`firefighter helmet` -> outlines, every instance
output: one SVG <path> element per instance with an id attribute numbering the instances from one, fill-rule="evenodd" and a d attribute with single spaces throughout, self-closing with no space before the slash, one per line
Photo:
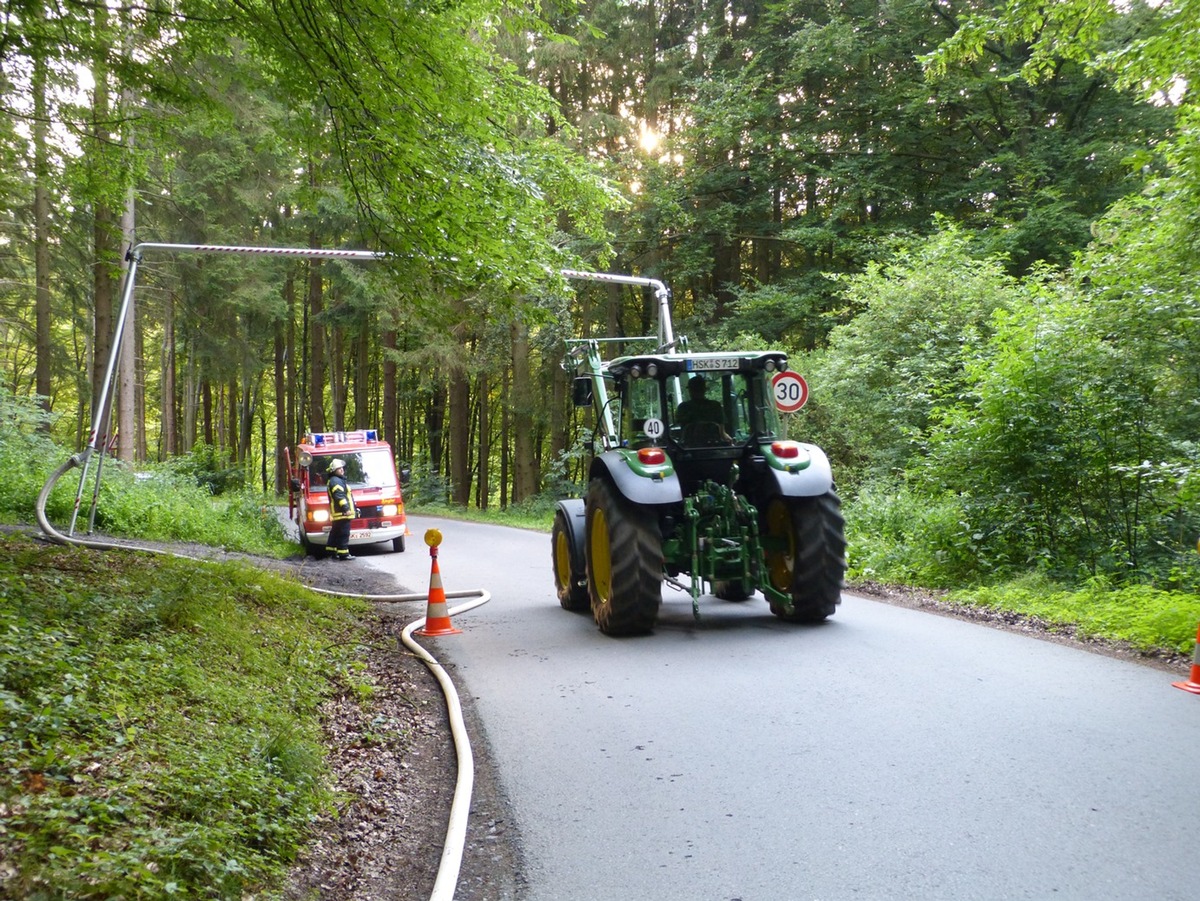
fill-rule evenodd
<path id="1" fill-rule="evenodd" d="M 329 463 L 328 471 L 332 472 L 345 467 L 345 461 L 339 458 L 335 458 Z"/>

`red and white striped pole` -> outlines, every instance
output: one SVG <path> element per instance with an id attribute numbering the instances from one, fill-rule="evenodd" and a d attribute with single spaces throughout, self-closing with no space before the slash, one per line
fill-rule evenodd
<path id="1" fill-rule="evenodd" d="M 1200 695 L 1200 626 L 1198 626 L 1197 637 L 1189 679 L 1185 683 L 1184 681 L 1172 683 L 1174 687 L 1187 691 L 1194 694 Z"/>

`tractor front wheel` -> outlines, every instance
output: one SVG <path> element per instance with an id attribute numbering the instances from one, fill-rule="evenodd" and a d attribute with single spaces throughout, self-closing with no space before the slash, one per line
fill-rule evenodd
<path id="1" fill-rule="evenodd" d="M 616 636 L 644 633 L 653 627 L 661 601 L 661 584 L 663 576 L 662 540 L 657 517 L 639 509 L 621 496 L 612 484 L 603 479 L 593 479 L 589 486 L 586 505 L 587 586 L 594 619 L 603 633 Z"/>
<path id="2" fill-rule="evenodd" d="M 815 497 L 772 497 L 765 507 L 762 532 L 768 580 L 775 589 L 791 595 L 793 608 L 790 613 L 780 604 L 771 601 L 772 614 L 790 622 L 813 623 L 822 621 L 834 613 L 840 600 L 846 566 L 845 553 L 844 521 L 837 495 L 831 491 L 824 495 Z"/>

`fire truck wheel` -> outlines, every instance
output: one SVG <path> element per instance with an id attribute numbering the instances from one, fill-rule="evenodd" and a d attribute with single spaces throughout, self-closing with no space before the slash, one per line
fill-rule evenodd
<path id="1" fill-rule="evenodd" d="M 318 557 L 323 554 L 324 548 L 309 541 L 303 531 L 301 531 L 299 541 L 304 552 L 307 556 Z"/>
<path id="2" fill-rule="evenodd" d="M 401 553 L 405 551 L 405 536 L 401 535 L 393 539 L 392 542 L 393 552 L 397 553 Z"/>

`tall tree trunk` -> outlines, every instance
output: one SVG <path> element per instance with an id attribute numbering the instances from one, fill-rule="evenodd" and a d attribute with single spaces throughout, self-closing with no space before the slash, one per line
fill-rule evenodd
<path id="1" fill-rule="evenodd" d="M 426 411 L 426 418 L 427 444 L 429 451 L 429 460 L 432 473 L 436 475 L 443 473 L 442 462 L 444 443 L 444 432 L 446 401 L 446 385 L 439 377 L 434 386 Z"/>
<path id="2" fill-rule="evenodd" d="M 382 427 L 384 439 L 392 445 L 394 451 L 399 453 L 400 445 L 397 429 L 397 365 L 392 353 L 396 347 L 397 334 L 395 329 L 388 329 L 383 336 L 383 406 Z"/>
<path id="3" fill-rule="evenodd" d="M 35 183 L 34 188 L 36 360 L 36 390 L 41 407 L 47 411 L 51 410 L 52 370 L 50 266 L 50 234 L 49 185 L 50 171 L 47 143 L 48 118 L 47 87 L 47 68 L 43 53 L 37 52 L 34 58 L 33 82 L 34 120 L 33 126 Z M 42 427 L 49 430 L 48 420 Z"/>
<path id="4" fill-rule="evenodd" d="M 168 457 L 174 456 L 178 451 L 176 407 L 176 377 L 175 326 L 174 315 L 176 298 L 174 292 L 169 292 L 165 300 L 163 330 L 161 407 L 163 456 Z"/>
<path id="5" fill-rule="evenodd" d="M 509 462 L 510 458 L 511 406 L 509 393 L 510 385 L 510 371 L 508 367 L 503 370 L 500 392 L 501 402 L 501 432 L 499 497 L 501 509 L 506 509 L 509 503 L 510 493 L 510 471 Z"/>
<path id="6" fill-rule="evenodd" d="M 254 420 L 257 414 L 257 409 L 262 380 L 262 372 L 252 376 L 248 372 L 243 375 L 240 401 L 237 407 L 239 421 L 237 453 L 236 459 L 240 463 L 244 463 L 249 459 L 252 447 Z"/>
<path id="7" fill-rule="evenodd" d="M 477 422 L 478 440 L 477 450 L 478 470 L 476 485 L 476 507 L 481 510 L 487 510 L 490 493 L 490 447 L 491 443 L 489 381 L 486 373 L 479 375 L 477 382 L 478 412 Z"/>
<path id="8" fill-rule="evenodd" d="M 295 310 L 296 301 L 295 286 L 295 270 L 289 269 L 284 288 L 287 314 L 286 329 L 286 405 L 278 408 L 277 415 L 286 409 L 286 421 L 284 431 L 284 445 L 289 445 L 293 438 L 298 436 L 302 430 L 302 426 L 297 417 L 297 394 L 296 335 Z"/>
<path id="9" fill-rule="evenodd" d="M 450 449 L 452 497 L 455 504 L 466 506 L 470 500 L 470 384 L 468 375 L 462 366 L 456 366 L 452 371 L 450 381 Z"/>
<path id="10" fill-rule="evenodd" d="M 359 329 L 356 352 L 356 371 L 354 389 L 354 412 L 353 429 L 374 427 L 377 423 L 373 419 L 370 400 L 371 391 L 370 340 L 371 330 L 367 323 L 364 319 Z"/>
<path id="11" fill-rule="evenodd" d="M 202 417 L 204 443 L 210 447 L 215 447 L 215 440 L 213 418 L 213 406 L 212 385 L 206 377 L 201 384 L 201 395 Z"/>
<path id="12" fill-rule="evenodd" d="M 289 419 L 285 412 L 288 406 L 287 389 L 287 374 L 286 323 L 282 320 L 277 320 L 274 324 L 273 349 L 274 364 L 273 387 L 276 413 L 275 420 L 273 478 L 273 491 L 277 496 L 285 492 L 288 475 L 284 451 L 290 445 L 290 437 L 287 432 Z M 264 442 L 264 455 L 268 452 Z"/>
<path id="13" fill-rule="evenodd" d="M 137 345 L 136 334 L 139 326 L 134 296 L 130 294 L 122 330 L 121 345 L 118 360 L 118 397 L 117 401 L 118 421 L 118 455 L 123 461 L 131 463 L 137 458 L 138 440 L 136 391 Z M 135 225 L 134 193 L 130 187 L 121 218 L 121 229 L 123 241 L 131 245 L 134 237 Z"/>
<path id="14" fill-rule="evenodd" d="M 334 325 L 330 331 L 331 344 L 329 366 L 331 378 L 331 396 L 333 415 L 333 429 L 340 432 L 346 428 L 346 368 L 344 348 L 344 332 L 340 326 Z"/>
<path id="15" fill-rule="evenodd" d="M 513 418 L 513 501 L 517 504 L 536 493 L 536 457 L 534 445 L 534 405 L 530 372 L 530 350 L 528 328 L 518 317 L 513 322 L 510 329 L 512 346 L 513 384 L 512 398 Z"/>
<path id="16" fill-rule="evenodd" d="M 568 386 L 572 375 L 560 366 L 550 366 L 550 373 L 552 382 L 550 416 L 550 431 L 549 452 L 551 464 L 559 460 L 563 455 L 569 445 L 568 426 Z"/>

